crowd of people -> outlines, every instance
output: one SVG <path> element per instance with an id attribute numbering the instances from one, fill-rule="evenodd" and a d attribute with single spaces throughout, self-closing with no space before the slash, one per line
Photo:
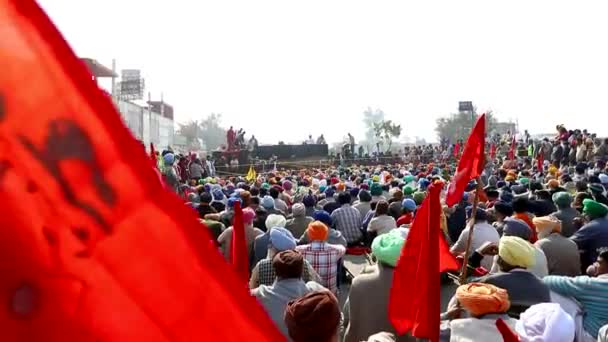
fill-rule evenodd
<path id="1" fill-rule="evenodd" d="M 190 169 L 188 177 L 167 177 L 161 172 L 166 183 L 196 211 L 220 252 L 230 262 L 235 202 L 242 206 L 250 268 L 250 290 L 286 338 L 295 341 L 415 341 L 411 336 L 397 336 L 388 319 L 388 304 L 393 272 L 413 221 L 430 185 L 438 180 L 448 183 L 454 173 L 458 156 L 429 155 L 429 160 L 377 166 L 345 165 L 319 169 L 278 170 L 247 180 L 244 176 L 219 177 L 197 157 L 177 158 L 169 151 L 163 151 L 161 170 L 173 169 L 174 162 Z M 568 131 L 559 125 L 556 139 L 532 140 L 526 134 L 519 141 L 511 137 L 488 141 L 488 151 L 497 146 L 479 179 L 468 184 L 461 202 L 451 207 L 443 205 L 441 227 L 454 255 L 462 257 L 469 246 L 468 264 L 472 272 L 467 283 L 458 286 L 442 318 L 441 341 L 500 341 L 502 337 L 496 325 L 497 320 L 511 329 L 521 341 L 608 341 L 608 178 L 606 142 L 584 131 Z M 375 261 L 352 279 L 344 265 L 344 255 L 369 252 Z M 474 227 L 466 225 L 474 214 Z M 526 152 L 509 154 L 526 146 Z M 478 207 L 473 214 L 472 206 L 477 198 Z M 339 297 L 347 298 L 342 306 Z"/>

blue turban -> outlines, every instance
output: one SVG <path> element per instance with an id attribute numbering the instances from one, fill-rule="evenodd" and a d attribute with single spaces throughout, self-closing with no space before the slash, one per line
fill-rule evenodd
<path id="1" fill-rule="evenodd" d="M 221 189 L 216 189 L 212 191 L 213 199 L 216 201 L 222 201 L 224 199 L 224 195 Z"/>
<path id="2" fill-rule="evenodd" d="M 294 237 L 290 231 L 284 228 L 280 227 L 272 227 L 270 231 L 270 235 L 269 240 L 270 244 L 278 251 L 292 250 L 296 248 L 296 241 Z"/>
<path id="3" fill-rule="evenodd" d="M 532 235 L 532 231 L 531 230 L 527 223 L 522 220 L 509 217 L 504 220 L 503 236 L 515 236 L 523 239 L 528 241 Z"/>
<path id="4" fill-rule="evenodd" d="M 262 207 L 266 209 L 271 209 L 275 207 L 275 203 L 274 199 L 270 196 L 266 195 L 268 196 L 264 196 L 261 202 Z"/>
<path id="5" fill-rule="evenodd" d="M 175 159 L 175 158 L 174 154 L 170 153 L 168 153 L 163 156 L 163 160 L 165 165 L 172 165 L 174 163 Z"/>
<path id="6" fill-rule="evenodd" d="M 332 223 L 332 220 L 330 214 L 326 211 L 322 210 L 318 210 L 313 213 L 313 219 L 317 221 L 319 221 L 323 223 L 329 227 L 331 227 Z"/>
<path id="7" fill-rule="evenodd" d="M 421 178 L 418 183 L 419 183 L 419 188 L 422 190 L 426 190 L 429 185 L 430 185 L 430 181 L 429 180 L 425 178 Z"/>
<path id="8" fill-rule="evenodd" d="M 416 208 L 416 204 L 414 200 L 409 198 L 407 198 L 402 201 L 402 207 L 405 209 L 413 212 Z"/>
<path id="9" fill-rule="evenodd" d="M 302 203 L 307 207 L 314 207 L 316 203 L 314 196 L 310 195 L 308 195 L 303 198 Z"/>
<path id="10" fill-rule="evenodd" d="M 238 202 L 242 202 L 241 201 L 240 199 L 235 197 L 230 197 L 232 198 L 229 198 L 228 202 L 228 206 L 229 208 L 233 208 L 235 203 L 238 201 Z"/>

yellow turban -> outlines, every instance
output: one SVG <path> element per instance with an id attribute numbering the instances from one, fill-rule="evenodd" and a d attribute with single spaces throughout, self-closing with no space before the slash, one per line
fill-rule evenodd
<path id="1" fill-rule="evenodd" d="M 480 283 L 471 283 L 459 286 L 456 292 L 456 297 L 459 303 L 468 311 L 475 316 L 493 313 L 504 313 L 509 309 L 510 303 L 507 291 L 503 289 L 490 284 Z"/>
<path id="2" fill-rule="evenodd" d="M 505 177 L 505 181 L 510 182 L 516 181 L 515 180 L 515 176 L 511 175 L 507 175 L 509 176 Z"/>
<path id="3" fill-rule="evenodd" d="M 548 169 L 548 173 L 554 175 L 556 175 L 558 170 L 558 169 L 555 165 L 551 165 Z"/>
<path id="4" fill-rule="evenodd" d="M 500 239 L 499 246 L 499 256 L 507 263 L 513 266 L 517 266 L 527 268 L 531 268 L 535 263 L 535 248 L 527 241 L 515 236 L 504 236 Z"/>
<path id="5" fill-rule="evenodd" d="M 561 232 L 562 228 L 560 220 L 552 216 L 544 216 L 542 217 L 537 217 L 533 218 L 533 222 L 538 232 L 547 230 L 551 232 Z"/>

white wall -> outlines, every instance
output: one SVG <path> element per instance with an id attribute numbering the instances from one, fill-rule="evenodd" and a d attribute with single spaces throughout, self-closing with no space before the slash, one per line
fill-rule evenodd
<path id="1" fill-rule="evenodd" d="M 145 108 L 131 102 L 118 100 L 118 108 L 121 114 L 123 121 L 137 139 L 142 141 L 147 148 L 152 142 L 157 150 L 162 150 L 174 144 L 174 124 L 173 120 L 161 116 L 160 113 L 150 112 Z"/>

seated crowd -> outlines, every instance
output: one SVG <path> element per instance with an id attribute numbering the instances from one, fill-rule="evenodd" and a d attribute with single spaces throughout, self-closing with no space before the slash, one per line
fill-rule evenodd
<path id="1" fill-rule="evenodd" d="M 293 341 L 416 341 L 412 336 L 397 336 L 388 319 L 388 302 L 393 273 L 411 225 L 431 183 L 436 180 L 448 181 L 455 168 L 455 164 L 384 165 L 372 168 L 355 166 L 324 169 L 288 170 L 269 173 L 248 181 L 241 177 L 200 179 L 196 184 L 181 185 L 179 191 L 199 214 L 226 259 L 230 260 L 235 202 L 241 202 L 251 273 L 249 284 L 251 291 L 286 338 Z M 574 166 L 546 163 L 540 171 L 520 160 L 506 167 L 489 161 L 480 179 L 483 184 L 470 183 L 461 202 L 451 207 L 443 206 L 441 229 L 457 257 L 464 254 L 471 233 L 470 257 L 466 261 L 475 271 L 467 284 L 458 286 L 442 318 L 441 341 L 500 341 L 501 333 L 514 333 L 522 341 L 608 341 L 608 175 L 604 161 L 578 163 Z M 369 250 L 376 262 L 351 280 L 344 266 L 345 254 Z M 471 209 L 476 196 L 480 204 L 475 212 Z M 475 220 L 473 227 L 466 226 L 472 215 Z M 341 308 L 338 298 L 345 298 Z"/>

